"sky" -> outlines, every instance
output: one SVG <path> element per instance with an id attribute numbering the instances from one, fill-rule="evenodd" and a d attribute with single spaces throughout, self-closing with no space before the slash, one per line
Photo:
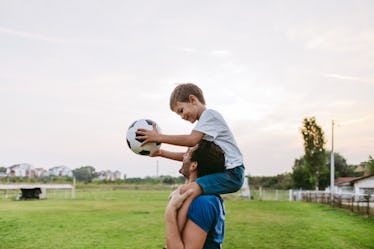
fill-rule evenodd
<path id="1" fill-rule="evenodd" d="M 97 170 L 119 170 L 128 177 L 141 177 L 161 175 L 177 176 L 181 163 L 161 158 L 154 158 L 136 155 L 127 146 L 125 139 L 128 126 L 137 119 L 146 118 L 154 120 L 165 134 L 189 134 L 195 125 L 184 121 L 169 109 L 169 95 L 178 83 L 194 82 L 203 90 L 208 107 L 219 111 L 228 123 L 243 154 L 246 173 L 255 176 L 270 176 L 292 171 L 294 160 L 304 155 L 303 142 L 300 130 L 304 118 L 314 116 L 324 132 L 327 150 L 331 150 L 332 138 L 334 134 L 334 150 L 342 155 L 349 164 L 358 164 L 374 153 L 374 1 L 347 0 L 343 1 L 248 1 L 192 0 L 138 1 L 120 0 L 98 1 L 92 0 L 40 1 L 0 0 L 0 166 L 6 167 L 20 163 L 29 163 L 36 167 L 49 168 L 63 164 L 73 169 L 89 165 Z M 161 148 L 179 152 L 187 149 L 163 144 Z M 336 123 L 332 135 L 332 119 Z"/>

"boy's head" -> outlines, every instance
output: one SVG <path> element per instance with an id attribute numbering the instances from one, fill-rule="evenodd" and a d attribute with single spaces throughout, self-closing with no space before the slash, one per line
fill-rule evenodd
<path id="1" fill-rule="evenodd" d="M 196 164 L 196 177 L 201 177 L 205 175 L 222 172 L 226 171 L 225 170 L 225 159 L 223 150 L 217 145 L 211 141 L 201 140 L 198 145 L 188 149 L 187 153 L 185 154 L 182 167 L 180 171 L 185 177 L 189 177 L 190 173 L 189 171 L 192 164 Z"/>
<path id="2" fill-rule="evenodd" d="M 170 97 L 170 107 L 172 111 L 173 111 L 178 101 L 179 102 L 186 102 L 186 103 L 190 102 L 190 96 L 192 95 L 196 97 L 200 102 L 201 104 L 205 105 L 205 101 L 202 90 L 196 85 L 192 83 L 183 83 L 185 84 L 180 84 L 176 86 L 176 87 L 173 91 Z"/>

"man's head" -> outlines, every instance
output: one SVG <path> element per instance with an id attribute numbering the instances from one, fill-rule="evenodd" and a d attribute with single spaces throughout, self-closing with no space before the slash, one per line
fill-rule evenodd
<path id="1" fill-rule="evenodd" d="M 201 140 L 199 144 L 189 149 L 184 156 L 182 167 L 179 172 L 189 179 L 192 173 L 194 177 L 199 177 L 210 174 L 217 173 L 225 171 L 225 159 L 223 150 L 219 146 L 212 142 L 204 140 Z"/>

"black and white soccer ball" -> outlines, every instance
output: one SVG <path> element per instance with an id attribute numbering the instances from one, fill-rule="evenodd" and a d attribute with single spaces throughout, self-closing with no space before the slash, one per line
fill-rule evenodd
<path id="1" fill-rule="evenodd" d="M 153 128 L 152 124 L 156 122 L 151 121 L 153 120 L 147 119 L 139 119 L 134 122 L 129 126 L 126 137 L 127 143 L 130 149 L 135 153 L 141 155 L 146 155 L 148 156 L 159 149 L 161 145 L 161 143 L 148 143 L 143 146 L 141 146 L 141 145 L 144 140 L 134 138 L 137 136 L 136 131 L 139 129 L 145 129 L 152 130 Z M 160 128 L 156 123 L 156 129 L 160 132 Z"/>

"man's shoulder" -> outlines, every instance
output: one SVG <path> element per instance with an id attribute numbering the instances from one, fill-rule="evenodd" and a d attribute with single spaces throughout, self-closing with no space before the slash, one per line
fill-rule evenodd
<path id="1" fill-rule="evenodd" d="M 216 195 L 201 195 L 194 199 L 193 203 L 196 205 L 204 205 L 208 204 L 213 205 L 221 204 L 223 201 L 221 197 Z"/>

